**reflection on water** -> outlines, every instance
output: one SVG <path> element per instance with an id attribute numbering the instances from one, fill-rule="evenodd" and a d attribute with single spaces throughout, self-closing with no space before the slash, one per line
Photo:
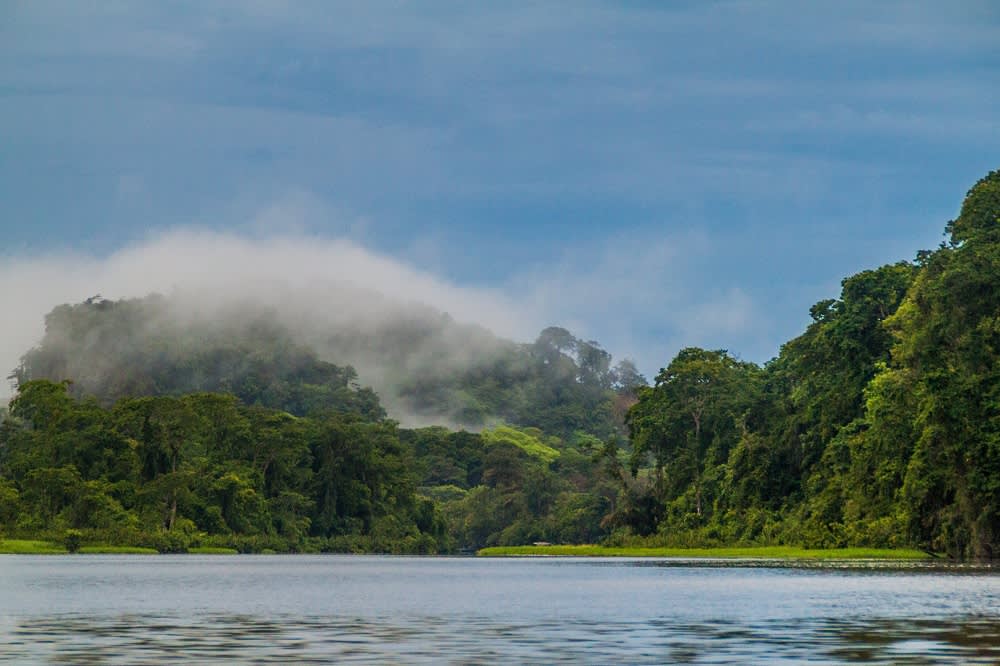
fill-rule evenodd
<path id="1" fill-rule="evenodd" d="M 858 662 L 894 664 L 956 663 L 1000 663 L 1000 623 L 990 617 L 930 621 L 815 619 L 744 624 L 726 620 L 692 624 L 663 621 L 594 624 L 587 622 L 498 623 L 485 616 L 460 620 L 429 617 L 390 620 L 283 617 L 266 618 L 236 615 L 170 616 L 134 615 L 91 617 L 69 615 L 34 618 L 10 628 L 0 652 L 1 660 L 88 664 L 120 664 L 178 662 L 306 663 L 351 662 L 380 663 L 482 663 L 495 662 L 542 663 L 745 663 Z"/>
<path id="2" fill-rule="evenodd" d="M 837 572 L 860 572 L 869 571 L 884 574 L 912 574 L 981 575 L 1000 572 L 1000 568 L 991 562 L 957 562 L 941 559 L 914 560 L 840 559 L 780 559 L 760 557 L 720 558 L 695 558 L 672 557 L 668 558 L 633 558 L 628 561 L 629 566 L 668 568 L 675 567 L 704 569 L 708 568 L 755 569 Z M 600 564 L 615 564 L 614 558 L 600 558 Z"/>
<path id="3" fill-rule="evenodd" d="M 675 560 L 504 560 L 322 556 L 158 557 L 96 556 L 16 557 L 0 557 L 0 662 L 89 664 L 178 663 L 698 663 L 833 663 L 938 664 L 1000 663 L 1000 577 L 992 568 L 870 563 L 687 562 Z"/>

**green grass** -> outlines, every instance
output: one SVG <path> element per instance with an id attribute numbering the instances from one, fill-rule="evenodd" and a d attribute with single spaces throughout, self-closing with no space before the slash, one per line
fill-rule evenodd
<path id="1" fill-rule="evenodd" d="M 732 548 L 728 547 L 712 548 L 645 548 L 607 547 L 592 545 L 557 545 L 553 546 L 528 546 L 490 547 L 479 550 L 476 555 L 488 557 L 521 556 L 638 557 L 719 558 L 817 559 L 837 560 L 854 559 L 908 560 L 927 559 L 932 556 L 920 550 L 897 549 L 844 548 L 838 549 L 810 549 L 782 546 Z"/>
<path id="2" fill-rule="evenodd" d="M 61 544 L 55 542 L 39 540 L 9 539 L 0 541 L 0 554 L 68 554 L 66 548 Z M 155 549 L 130 546 L 117 546 L 105 544 L 81 546 L 79 553 L 84 554 L 157 554 Z"/>
<path id="3" fill-rule="evenodd" d="M 67 554 L 66 548 L 59 544 L 49 541 L 37 540 L 8 539 L 0 540 L 0 554 Z"/>
<path id="4" fill-rule="evenodd" d="M 82 546 L 79 552 L 82 554 L 158 554 L 158 551 L 152 548 L 133 546 L 119 546 L 103 544 L 96 545 Z"/>
<path id="5" fill-rule="evenodd" d="M 66 548 L 61 544 L 49 541 L 16 539 L 0 540 L 0 554 L 67 554 Z M 104 544 L 94 544 L 80 547 L 79 554 L 132 554 L 153 555 L 158 554 L 157 549 L 134 546 L 123 546 Z M 236 549 L 220 547 L 199 547 L 189 549 L 190 554 L 238 554 Z"/>

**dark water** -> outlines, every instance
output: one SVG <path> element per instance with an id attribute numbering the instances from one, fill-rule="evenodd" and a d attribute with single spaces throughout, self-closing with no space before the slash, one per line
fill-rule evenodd
<path id="1" fill-rule="evenodd" d="M 738 566 L 673 561 L 569 559 L 502 560 L 324 556 L 1 556 L 0 561 L 0 662 L 101 663 L 544 663 L 1000 663 L 1000 575 L 983 568 L 787 566 L 748 562 Z"/>

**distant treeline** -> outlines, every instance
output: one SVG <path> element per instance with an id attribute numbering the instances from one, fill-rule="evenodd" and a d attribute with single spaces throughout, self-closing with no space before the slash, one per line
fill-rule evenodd
<path id="1" fill-rule="evenodd" d="M 651 388 L 628 360 L 615 364 L 599 345 L 552 327 L 526 346 L 483 336 L 481 357 L 457 363 L 426 338 L 439 330 L 455 339 L 460 329 L 425 318 L 336 348 L 360 347 L 400 359 L 399 393 L 417 413 L 486 429 L 479 433 L 441 428 L 404 429 L 388 419 L 376 392 L 360 387 L 353 367 L 321 361 L 315 350 L 297 342 L 284 321 L 264 312 L 170 323 L 170 305 L 161 297 L 60 306 L 46 318 L 46 336 L 13 373 L 20 390 L 0 431 L 0 528 L 12 534 L 56 534 L 65 529 L 86 530 L 89 538 L 178 550 L 196 543 L 244 549 L 438 552 L 540 541 L 629 545 L 789 544 L 811 547 L 916 547 L 961 558 L 996 556 L 1000 529 L 1000 174 L 993 172 L 972 187 L 939 249 L 844 279 L 841 297 L 813 305 L 811 325 L 762 368 L 720 350 L 684 349 L 658 374 Z"/>
<path id="2" fill-rule="evenodd" d="M 213 393 L 125 398 L 106 409 L 92 398 L 78 400 L 69 395 L 67 384 L 35 379 L 24 383 L 0 429 L 0 530 L 10 535 L 59 537 L 73 529 L 86 541 L 153 547 L 163 552 L 181 552 L 193 546 L 227 546 L 242 550 L 433 553 L 536 540 L 593 541 L 606 534 L 600 524 L 613 499 L 615 488 L 599 482 L 592 473 L 595 439 L 581 434 L 571 442 L 543 436 L 541 431 L 500 426 L 480 433 L 452 432 L 442 428 L 399 429 L 393 421 L 338 410 L 301 418 L 280 410 L 244 405 L 234 395 Z"/>
<path id="3" fill-rule="evenodd" d="M 315 550 L 397 552 L 447 552 L 535 541 L 595 541 L 609 534 L 616 489 L 594 471 L 602 437 L 624 437 L 624 415 L 646 381 L 628 359 L 613 365 L 608 352 L 557 327 L 545 329 L 532 344 L 490 343 L 488 356 L 463 363 L 442 362 L 453 370 L 401 378 L 417 413 L 444 413 L 487 428 L 478 433 L 437 427 L 406 430 L 390 419 L 373 389 L 361 387 L 354 367 L 322 361 L 314 350 L 298 343 L 290 326 L 271 310 L 242 306 L 223 313 L 194 314 L 166 297 L 112 301 L 94 298 L 80 304 L 58 306 L 46 318 L 46 334 L 38 346 L 25 354 L 12 376 L 20 390 L 0 431 L 0 529 L 8 534 L 57 537 L 68 529 L 86 531 L 86 539 L 180 551 L 193 545 L 233 546 L 245 550 Z M 413 320 L 402 320 L 403 330 L 382 329 L 369 345 L 395 347 L 392 353 L 405 359 L 407 342 L 429 348 L 425 335 L 413 333 Z"/>

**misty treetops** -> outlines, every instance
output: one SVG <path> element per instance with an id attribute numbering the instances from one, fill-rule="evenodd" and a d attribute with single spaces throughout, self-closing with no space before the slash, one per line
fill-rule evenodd
<path id="1" fill-rule="evenodd" d="M 762 367 L 720 350 L 682 349 L 648 385 L 630 361 L 616 363 L 598 344 L 552 326 L 530 344 L 518 344 L 424 308 L 358 321 L 338 320 L 315 303 L 314 311 L 232 304 L 207 311 L 166 296 L 59 306 L 47 316 L 45 336 L 13 372 L 19 391 L 0 430 L 0 530 L 13 535 L 56 535 L 73 527 L 86 538 L 180 550 L 201 542 L 247 549 L 430 552 L 544 541 L 658 545 L 783 544 L 814 546 L 913 546 L 958 557 L 993 557 L 1000 542 L 1000 172 L 991 172 L 969 191 L 940 248 L 844 279 L 840 296 L 811 307 L 811 324 Z"/>
<path id="2" fill-rule="evenodd" d="M 545 329 L 534 344 L 520 345 L 476 333 L 480 355 L 430 358 L 431 334 L 453 336 L 458 325 L 439 315 L 402 318 L 351 341 L 342 330 L 327 334 L 335 340 L 323 349 L 366 346 L 360 361 L 382 371 L 381 379 L 407 417 L 483 429 L 476 433 L 434 427 L 403 431 L 387 414 L 374 390 L 360 386 L 355 368 L 326 361 L 272 310 L 241 305 L 215 317 L 160 295 L 125 301 L 94 300 L 56 307 L 46 318 L 46 335 L 13 372 L 19 391 L 0 435 L 3 508 L 0 523 L 11 534 L 57 534 L 66 529 L 84 530 L 89 538 L 176 551 L 196 545 L 224 545 L 241 549 L 434 552 L 535 539 L 594 540 L 607 532 L 600 526 L 616 491 L 591 472 L 591 450 L 599 438 L 624 433 L 622 418 L 636 387 L 646 382 L 628 360 L 612 366 L 611 357 L 594 342 L 580 341 L 563 329 Z M 371 364 L 372 350 L 384 350 L 399 367 L 389 376 L 386 362 Z"/>

